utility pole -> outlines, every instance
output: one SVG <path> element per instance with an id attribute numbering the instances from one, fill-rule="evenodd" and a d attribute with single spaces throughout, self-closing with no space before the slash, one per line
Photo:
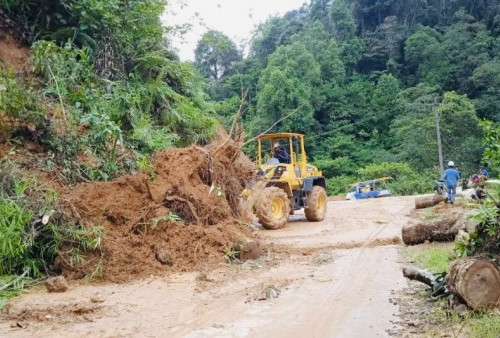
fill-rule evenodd
<path id="1" fill-rule="evenodd" d="M 440 128 L 437 104 L 436 100 L 434 100 L 434 104 L 433 109 L 435 120 L 436 130 L 438 145 L 439 165 L 440 165 L 441 175 L 442 175 L 444 171 L 444 167 L 442 150 L 442 146 Z"/>

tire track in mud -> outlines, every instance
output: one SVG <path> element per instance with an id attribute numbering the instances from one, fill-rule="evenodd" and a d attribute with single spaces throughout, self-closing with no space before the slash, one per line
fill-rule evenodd
<path id="1" fill-rule="evenodd" d="M 391 293 L 386 287 L 385 292 L 375 291 L 394 284 L 395 275 L 399 276 L 401 286 L 407 282 L 402 278 L 399 268 L 395 266 L 398 256 L 397 248 L 387 246 L 401 243 L 400 228 L 394 227 L 394 223 L 404 224 L 403 217 L 398 213 L 394 215 L 389 214 L 390 221 L 371 230 L 363 240 L 351 242 L 341 242 L 316 248 L 310 248 L 313 252 L 340 251 L 341 257 L 334 263 L 326 267 L 326 276 L 333 276 L 341 274 L 341 278 L 334 278 L 327 289 L 311 297 L 317 300 L 321 300 L 320 308 L 326 309 L 310 317 L 314 325 L 310 326 L 302 322 L 300 327 L 294 326 L 290 328 L 289 333 L 296 336 L 298 332 L 311 336 L 332 336 L 353 337 L 377 335 L 384 335 L 387 329 L 391 327 L 390 321 L 397 310 L 387 302 Z M 384 310 L 365 301 L 372 301 L 372 297 L 378 297 L 378 303 L 384 304 L 391 309 Z M 266 335 L 287 337 L 287 333 L 283 334 L 282 324 L 279 331 L 270 330 Z M 393 228 L 389 237 L 381 237 L 379 235 L 391 227 Z M 412 201 L 399 209 L 410 210 L 412 205 Z M 370 322 L 370 318 L 382 319 L 385 325 L 380 325 L 376 320 Z M 298 307 L 306 300 L 302 300 L 290 308 Z M 297 253 L 303 251 L 305 248 L 295 249 Z M 383 266 L 386 261 L 390 259 L 390 264 Z M 365 316 L 358 316 L 359 313 L 365 313 Z M 308 285 L 313 289 L 318 286 Z M 307 318 L 307 313 L 303 313 L 304 317 Z M 371 217 L 367 213 L 364 217 Z M 337 305 L 334 311 L 330 310 Z M 350 214 L 348 210 L 345 214 Z M 340 264 L 343 268 L 339 269 Z"/>
<path id="2" fill-rule="evenodd" d="M 301 239 L 300 235 L 289 236 L 285 235 L 276 240 L 275 232 L 265 233 L 263 237 L 278 242 L 272 249 L 281 254 L 288 254 L 289 261 L 282 263 L 282 267 L 288 265 L 289 272 L 280 271 L 281 277 L 296 276 L 294 283 L 272 304 L 263 304 L 257 303 L 248 308 L 240 308 L 241 315 L 236 319 L 219 316 L 219 324 L 214 327 L 207 324 L 211 321 L 197 322 L 197 327 L 188 337 L 223 336 L 243 336 L 256 337 L 269 336 L 278 337 L 301 336 L 324 337 L 330 336 L 353 337 L 381 335 L 387 335 L 387 330 L 392 329 L 391 321 L 398 310 L 396 306 L 389 303 L 392 289 L 405 287 L 406 283 L 400 272 L 398 262 L 398 249 L 393 245 L 401 243 L 400 235 L 401 227 L 406 221 L 405 214 L 412 208 L 413 200 L 403 199 L 403 205 L 388 214 L 391 221 L 371 229 L 375 223 L 368 213 L 364 214 L 366 227 L 362 240 L 326 244 L 322 242 L 319 247 L 307 246 L 294 246 L 295 242 L 285 244 L 281 242 Z M 333 262 L 311 269 L 306 272 L 297 270 L 297 265 L 309 267 L 318 254 L 335 252 L 336 257 Z M 294 226 L 306 227 L 311 223 L 297 222 Z M 254 276 L 259 280 L 265 280 L 264 276 Z M 387 236 L 379 236 L 385 232 L 389 232 Z M 286 227 L 280 232 L 287 233 Z M 374 203 L 365 203 L 368 207 Z M 345 214 L 351 214 L 348 209 Z"/>
<path id="3" fill-rule="evenodd" d="M 327 226 L 312 234 L 306 233 L 301 229 L 307 229 L 311 227 L 311 223 L 299 218 L 291 222 L 292 229 L 285 228 L 280 230 L 279 236 L 274 232 L 267 232 L 263 233 L 264 242 L 270 245 L 275 252 L 302 255 L 310 255 L 314 253 L 334 250 L 364 248 L 371 248 L 379 246 L 397 245 L 402 243 L 400 228 L 407 222 L 406 214 L 413 206 L 413 197 L 397 198 L 403 200 L 403 205 L 394 210 L 383 206 L 391 205 L 393 198 L 388 203 L 389 197 L 383 201 L 377 200 L 363 201 L 362 209 L 366 206 L 370 209 L 378 210 L 378 217 L 372 215 L 368 212 L 359 211 L 358 201 L 329 202 L 329 212 L 335 212 L 335 216 L 339 216 L 338 208 L 342 209 L 343 218 L 337 219 L 337 225 L 327 221 Z M 359 214 L 356 219 L 358 224 L 363 224 L 357 228 L 350 229 L 348 216 Z M 389 219 L 389 221 L 375 221 L 376 218 L 382 218 Z M 382 207 L 376 208 L 371 205 L 382 204 Z M 379 236 L 386 231 L 386 236 Z M 345 225 L 339 229 L 338 224 Z M 322 223 L 312 223 L 317 225 Z M 336 232 L 330 235 L 332 231 Z"/>

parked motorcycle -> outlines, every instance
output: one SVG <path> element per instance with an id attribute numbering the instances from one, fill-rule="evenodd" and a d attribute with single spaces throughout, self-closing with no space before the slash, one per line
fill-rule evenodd
<path id="1" fill-rule="evenodd" d="M 434 185 L 434 190 L 436 195 L 443 195 L 445 191 L 444 184 L 445 186 L 445 181 L 443 180 L 437 180 L 436 183 L 435 187 Z"/>

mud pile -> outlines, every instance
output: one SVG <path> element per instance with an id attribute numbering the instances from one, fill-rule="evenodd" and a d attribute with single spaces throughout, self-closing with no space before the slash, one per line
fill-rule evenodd
<path id="1" fill-rule="evenodd" d="M 8 24 L 13 22 L 7 18 L 0 9 L 0 65 L 12 68 L 17 73 L 27 72 L 29 70 L 30 66 L 28 62 L 29 58 L 30 49 L 26 46 L 19 42 L 23 40 L 19 27 L 16 27 L 14 24 L 10 25 Z"/>
<path id="2" fill-rule="evenodd" d="M 153 162 L 156 173 L 152 176 L 144 171 L 134 175 L 121 177 L 113 181 L 82 184 L 67 192 L 65 200 L 71 213 L 85 225 L 103 225 L 106 233 L 99 253 L 87 260 L 87 264 L 70 264 L 63 256 L 59 261 L 64 274 L 71 278 L 79 278 L 92 273 L 96 265 L 101 267 L 103 279 L 118 282 L 141 276 L 159 273 L 166 270 L 189 271 L 224 261 L 224 252 L 232 247 L 234 243 L 249 238 L 251 231 L 249 225 L 240 220 L 237 211 L 238 197 L 248 181 L 254 176 L 255 166 L 241 151 L 241 142 L 233 140 L 224 133 L 219 133 L 217 139 L 204 148 L 196 146 L 166 150 L 157 154 Z"/>

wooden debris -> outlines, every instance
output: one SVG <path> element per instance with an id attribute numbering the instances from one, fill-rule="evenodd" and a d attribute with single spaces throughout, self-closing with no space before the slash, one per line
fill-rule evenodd
<path id="1" fill-rule="evenodd" d="M 421 209 L 431 207 L 438 204 L 443 201 L 444 201 L 444 197 L 441 195 L 433 195 L 431 196 L 424 196 L 415 198 L 415 209 Z"/>
<path id="2" fill-rule="evenodd" d="M 407 266 L 403 268 L 403 276 L 412 280 L 416 280 L 421 282 L 429 286 L 433 287 L 434 283 L 436 279 L 435 275 L 428 271 L 423 269 L 416 268 L 416 267 Z"/>
<path id="3" fill-rule="evenodd" d="M 458 233 L 462 226 L 462 222 L 460 222 L 462 215 L 458 212 L 453 214 L 449 214 L 444 217 L 426 221 L 419 221 L 415 223 L 409 223 L 402 228 L 402 238 L 404 243 L 408 245 L 423 243 L 427 240 L 432 241 L 452 241 Z"/>
<path id="4" fill-rule="evenodd" d="M 466 258 L 454 261 L 450 267 L 450 271 L 446 279 L 446 285 L 449 291 L 456 295 L 466 302 L 469 306 L 475 310 L 496 308 L 500 307 L 500 273 L 497 267 L 491 262 L 485 259 L 477 258 Z"/>

